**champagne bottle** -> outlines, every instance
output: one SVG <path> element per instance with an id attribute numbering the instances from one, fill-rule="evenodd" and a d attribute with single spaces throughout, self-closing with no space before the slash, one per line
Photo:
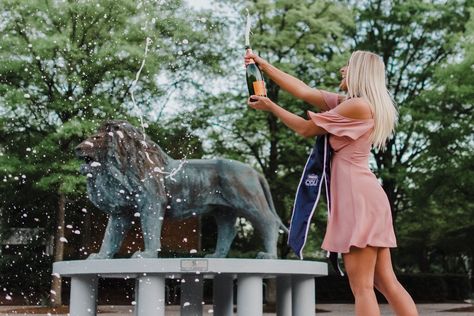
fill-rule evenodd
<path id="1" fill-rule="evenodd" d="M 246 78 L 248 89 L 249 95 L 253 95 L 266 96 L 266 92 L 265 85 L 262 74 L 260 70 L 252 58 L 248 64 L 247 63 L 246 70 Z M 250 46 L 246 46 L 246 50 L 251 52 Z"/>
<path id="2" fill-rule="evenodd" d="M 248 64 L 247 63 L 246 70 L 246 78 L 248 89 L 249 95 L 266 96 L 266 92 L 265 85 L 262 74 L 260 70 L 252 58 Z M 249 11 L 247 9 L 247 18 L 245 34 L 245 46 L 246 52 L 251 52 L 250 41 L 250 34 L 251 24 Z M 252 102 L 256 100 L 251 99 Z"/>

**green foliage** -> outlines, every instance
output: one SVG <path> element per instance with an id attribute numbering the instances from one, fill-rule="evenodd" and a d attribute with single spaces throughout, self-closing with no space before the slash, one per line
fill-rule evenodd
<path id="1" fill-rule="evenodd" d="M 440 1 L 314 1 L 296 0 L 216 1 L 213 12 L 193 12 L 180 1 L 144 1 L 116 0 L 63 2 L 6 0 L 0 2 L 2 13 L 0 55 L 0 156 L 1 224 L 5 227 L 45 227 L 48 234 L 55 232 L 54 220 L 59 194 L 66 194 L 68 211 L 86 204 L 85 179 L 78 174 L 79 161 L 74 158 L 74 147 L 107 119 L 126 119 L 139 126 L 141 113 L 144 117 L 147 134 L 175 158 L 223 157 L 248 162 L 261 171 L 269 182 L 277 210 L 286 225 L 289 221 L 294 195 L 312 141 L 301 138 L 282 125 L 272 115 L 247 108 L 243 66 L 243 19 L 234 19 L 224 12 L 250 10 L 254 25 L 251 40 L 254 50 L 274 65 L 313 86 L 334 90 L 338 83 L 337 70 L 356 48 L 380 53 L 386 64 L 389 87 L 399 106 L 400 120 L 396 134 L 384 152 L 374 152 L 373 169 L 380 178 L 392 204 L 399 244 L 395 261 L 402 271 L 473 272 L 472 225 L 474 214 L 472 196 L 472 157 L 474 33 L 473 0 Z M 287 94 L 269 80 L 267 84 L 269 97 L 288 110 L 303 116 L 310 107 Z M 326 221 L 325 205 L 321 205 L 311 229 L 306 251 L 308 257 L 317 257 Z M 151 39 L 145 66 L 135 86 L 131 84 L 143 61 L 146 36 Z M 260 242 L 250 234 L 240 244 L 244 248 Z M 281 238 L 281 254 L 288 257 L 285 238 Z M 130 99 L 133 90 L 137 105 Z"/>
<path id="2" fill-rule="evenodd" d="M 420 1 L 370 1 L 347 1 L 351 4 L 357 4 L 356 11 L 357 28 L 353 35 L 355 49 L 369 50 L 381 55 L 386 65 L 388 86 L 399 108 L 399 122 L 395 137 L 388 143 L 387 150 L 374 153 L 376 173 L 380 176 L 392 206 L 392 210 L 395 220 L 400 213 L 408 210 L 412 207 L 411 192 L 414 171 L 419 170 L 424 158 L 422 157 L 431 141 L 431 135 L 425 131 L 433 124 L 431 118 L 440 111 L 431 107 L 429 111 L 422 110 L 430 105 L 421 94 L 425 90 L 430 90 L 434 82 L 434 74 L 439 65 L 455 57 L 459 51 L 454 38 L 464 32 L 466 22 L 469 18 L 469 9 L 473 1 L 426 2 Z"/>
<path id="3" fill-rule="evenodd" d="M 472 199 L 465 194 L 471 185 L 468 171 L 472 160 L 468 147 L 473 144 L 470 129 L 472 125 L 472 105 L 465 105 L 472 100 L 469 78 L 472 74 L 471 62 L 466 45 L 462 48 L 458 43 L 465 42 L 466 30 L 472 29 L 471 22 L 467 23 L 472 1 L 452 1 L 448 3 L 409 1 L 345 1 L 341 3 L 318 1 L 256 1 L 225 3 L 241 13 L 244 6 L 248 8 L 253 18 L 253 25 L 251 41 L 254 50 L 277 67 L 312 85 L 333 90 L 337 83 L 337 69 L 346 62 L 351 50 L 360 48 L 380 54 L 387 66 L 388 85 L 399 107 L 400 119 L 396 135 L 389 143 L 386 151 L 374 152 L 373 169 L 380 178 L 391 203 L 400 246 L 413 254 L 405 268 L 429 270 L 430 257 L 438 262 L 439 254 L 432 249 L 450 224 L 472 218 Z M 294 194 L 311 142 L 300 138 L 279 123 L 272 115 L 247 108 L 245 104 L 246 91 L 243 73 L 237 77 L 232 66 L 223 75 L 229 83 L 222 93 L 198 97 L 199 106 L 194 115 L 185 119 L 192 128 L 204 131 L 211 143 L 208 154 L 251 162 L 262 171 L 270 182 L 272 193 L 280 215 L 286 223 L 289 219 Z M 304 114 L 308 106 L 295 100 L 269 80 L 267 84 L 269 98 L 296 114 Z M 307 250 L 310 254 L 317 250 L 324 230 L 325 212 L 320 208 Z M 243 54 L 242 43 L 238 40 L 229 59 L 229 65 L 236 59 L 240 62 Z M 243 30 L 244 22 L 240 20 L 233 25 L 234 30 Z M 451 60 L 462 59 L 460 65 L 454 66 Z M 447 158 L 445 147 L 453 147 Z M 439 126 L 443 127 L 441 133 L 432 132 Z M 433 262 L 435 271 L 439 264 Z"/>
<path id="4" fill-rule="evenodd" d="M 187 127 L 169 117 L 173 110 L 166 108 L 173 93 L 182 89 L 198 89 L 200 85 L 192 76 L 200 73 L 213 74 L 219 68 L 217 55 L 210 44 L 218 37 L 223 24 L 213 18 L 209 11 L 194 12 L 180 1 L 75 1 L 71 2 L 29 1 L 0 1 L 3 19 L 0 28 L 2 32 L 0 78 L 0 182 L 1 197 L 0 202 L 2 239 L 6 238 L 11 227 L 44 227 L 46 241 L 56 233 L 59 193 L 66 196 L 66 224 L 84 227 L 84 214 L 77 211 L 83 208 L 94 211 L 86 197 L 85 178 L 79 174 L 80 161 L 74 157 L 74 147 L 94 132 L 101 123 L 108 119 L 125 119 L 137 126 L 142 122 L 137 116 L 142 115 L 148 136 L 164 148 L 175 158 L 195 158 L 203 156 L 200 137 L 193 136 Z M 146 61 L 138 81 L 133 85 L 137 73 L 146 56 Z M 148 49 L 148 56 L 144 54 L 147 36 L 151 39 Z M 136 104 L 130 99 L 133 90 Z M 42 277 L 48 283 L 49 273 Z M 89 228 L 83 227 L 86 234 Z M 71 238 L 85 240 L 89 238 Z"/>
<path id="5" fill-rule="evenodd" d="M 278 123 L 276 118 L 267 113 L 256 111 L 247 107 L 244 70 L 241 66 L 244 54 L 243 45 L 244 20 L 240 19 L 232 24 L 232 34 L 238 33 L 240 37 L 235 41 L 229 41 L 228 45 L 232 45 L 226 60 L 228 66 L 224 69 L 225 87 L 208 95 L 200 95 L 192 100 L 198 104 L 193 116 L 186 119 L 187 124 L 206 133 L 210 146 L 206 147 L 208 155 L 224 157 L 244 161 L 253 165 L 263 173 L 269 182 L 277 210 L 284 223 L 289 223 L 295 190 L 312 141 L 303 139 Z M 251 42 L 254 50 L 274 65 L 313 85 L 334 84 L 336 79 L 334 73 L 341 65 L 346 57 L 338 54 L 338 46 L 344 46 L 343 37 L 353 26 L 350 9 L 330 1 L 262 1 L 249 2 L 243 1 L 226 1 L 225 4 L 244 16 L 244 8 L 248 8 L 253 18 Z M 308 106 L 296 101 L 269 80 L 266 84 L 269 97 L 291 111 L 303 115 Z M 286 240 L 281 238 L 282 257 L 287 256 Z"/>
<path id="6" fill-rule="evenodd" d="M 413 249 L 411 257 L 418 258 L 414 261 L 419 263 L 417 268 L 423 271 L 440 271 L 464 273 L 473 269 L 474 250 L 470 241 L 474 216 L 474 203 L 469 189 L 474 185 L 472 175 L 468 171 L 473 170 L 473 154 L 472 147 L 473 105 L 474 95 L 472 89 L 474 82 L 472 67 L 474 60 L 474 9 L 470 7 L 470 18 L 465 25 L 465 32 L 451 35 L 445 46 L 450 45 L 453 54 L 431 70 L 430 84 L 414 98 L 409 109 L 413 120 L 417 125 L 415 129 L 418 138 L 425 142 L 421 148 L 412 148 L 416 156 L 410 164 L 411 168 L 405 190 L 411 206 L 400 217 L 400 228 L 401 246 Z"/>

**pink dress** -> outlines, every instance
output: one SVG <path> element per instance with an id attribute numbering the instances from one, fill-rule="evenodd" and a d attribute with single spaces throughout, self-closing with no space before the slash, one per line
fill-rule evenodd
<path id="1" fill-rule="evenodd" d="M 354 119 L 342 116 L 331 110 L 317 114 L 308 110 L 309 116 L 315 124 L 326 130 L 330 134 L 329 142 L 333 150 L 331 165 L 331 179 L 330 183 L 331 201 L 331 211 L 328 220 L 326 233 L 321 247 L 329 252 L 348 253 L 351 246 L 363 248 L 369 245 L 377 247 L 396 247 L 396 240 L 393 227 L 390 206 L 386 194 L 378 180 L 368 167 L 368 161 L 371 147 L 370 136 L 374 126 L 374 119 Z M 338 104 L 338 94 L 322 91 L 327 105 L 333 110 Z"/>

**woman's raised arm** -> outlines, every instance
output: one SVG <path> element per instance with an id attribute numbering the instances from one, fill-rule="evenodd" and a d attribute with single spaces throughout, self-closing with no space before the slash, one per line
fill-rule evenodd
<path id="1" fill-rule="evenodd" d="M 302 81 L 280 70 L 259 56 L 253 53 L 248 52 L 245 56 L 245 64 L 249 63 L 252 58 L 262 71 L 273 81 L 284 90 L 288 92 L 297 98 L 302 100 L 318 108 L 323 111 L 326 111 L 330 109 L 325 100 L 320 90 L 310 87 Z"/>

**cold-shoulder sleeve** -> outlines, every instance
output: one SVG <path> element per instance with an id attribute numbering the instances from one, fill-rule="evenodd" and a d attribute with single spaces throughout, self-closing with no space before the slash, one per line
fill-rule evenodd
<path id="1" fill-rule="evenodd" d="M 319 90 L 321 93 L 324 99 L 327 106 L 331 109 L 335 108 L 339 103 L 339 96 L 338 94 L 322 90 Z"/>
<path id="2" fill-rule="evenodd" d="M 311 120 L 318 126 L 322 128 L 330 134 L 342 137 L 345 136 L 355 140 L 360 137 L 373 127 L 373 119 L 355 119 L 346 117 L 339 114 L 332 110 L 320 113 L 315 113 L 311 111 L 308 111 L 308 115 Z"/>

